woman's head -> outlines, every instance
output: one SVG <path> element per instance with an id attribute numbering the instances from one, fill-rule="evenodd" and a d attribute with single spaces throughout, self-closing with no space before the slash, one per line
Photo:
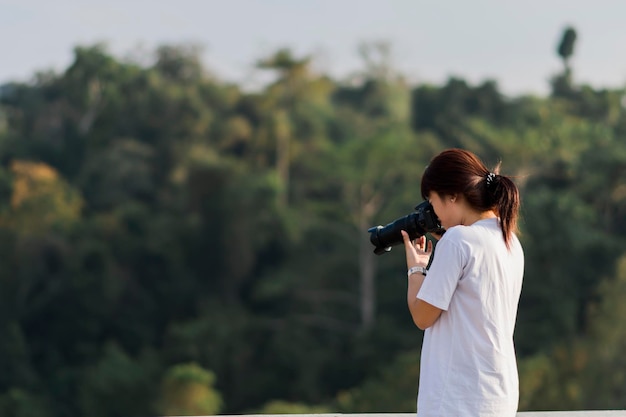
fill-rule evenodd
<path id="1" fill-rule="evenodd" d="M 466 150 L 458 149 L 450 149 L 440 153 L 431 160 L 422 177 L 421 184 L 421 190 L 423 198 L 427 199 L 434 193 L 443 200 L 449 197 L 453 199 L 459 198 L 473 210 L 479 213 L 493 211 L 499 217 L 504 239 L 508 246 L 512 233 L 517 232 L 517 220 L 520 203 L 519 190 L 510 178 L 499 174 L 499 163 L 491 172 L 476 155 Z"/>

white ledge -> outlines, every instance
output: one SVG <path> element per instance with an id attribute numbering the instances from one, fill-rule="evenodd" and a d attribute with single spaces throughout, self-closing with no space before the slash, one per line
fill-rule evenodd
<path id="1" fill-rule="evenodd" d="M 517 417 L 626 417 L 626 410 L 580 410 L 578 411 L 532 411 L 518 412 Z M 416 413 L 349 413 L 345 414 L 339 413 L 331 413 L 327 414 L 264 414 L 232 415 L 228 417 L 287 417 L 291 416 L 304 417 L 416 417 Z M 195 416 L 198 417 L 224 417 L 223 416 Z"/>

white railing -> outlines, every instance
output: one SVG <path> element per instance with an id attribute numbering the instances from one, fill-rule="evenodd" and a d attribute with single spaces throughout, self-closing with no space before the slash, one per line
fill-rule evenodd
<path id="1" fill-rule="evenodd" d="M 626 417 L 626 410 L 583 410 L 579 411 L 532 411 L 518 412 L 516 417 Z M 329 414 L 296 414 L 292 415 L 280 414 L 279 415 L 265 414 L 231 415 L 228 417 L 305 417 L 416 417 L 416 413 L 371 413 L 351 414 L 331 413 Z M 221 417 L 219 416 L 195 416 L 198 417 Z"/>

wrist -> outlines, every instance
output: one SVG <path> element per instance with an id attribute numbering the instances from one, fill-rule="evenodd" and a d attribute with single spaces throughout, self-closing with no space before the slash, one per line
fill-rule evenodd
<path id="1" fill-rule="evenodd" d="M 418 266 L 412 266 L 414 267 L 410 267 L 407 272 L 407 276 L 411 277 L 410 276 L 417 273 L 420 273 L 425 276 L 426 274 L 427 276 L 427 271 L 426 267 Z"/>

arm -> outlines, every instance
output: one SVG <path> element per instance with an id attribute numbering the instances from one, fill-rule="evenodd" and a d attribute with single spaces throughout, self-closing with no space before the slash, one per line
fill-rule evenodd
<path id="1" fill-rule="evenodd" d="M 423 330 L 433 325 L 441 314 L 442 310 L 418 298 L 417 295 L 426 277 L 419 272 L 410 275 L 408 278 L 407 299 L 407 304 L 413 320 L 417 327 Z M 406 254 L 407 267 L 419 266 L 426 267 L 432 253 L 432 243 L 423 236 L 416 240 L 414 245 L 410 240 L 407 233 L 402 231 Z"/>
<path id="2" fill-rule="evenodd" d="M 442 313 L 442 310 L 418 298 L 417 295 L 425 278 L 425 276 L 420 273 L 414 273 L 408 277 L 407 302 L 408 307 L 414 322 L 419 329 L 424 330 L 433 325 Z"/>

